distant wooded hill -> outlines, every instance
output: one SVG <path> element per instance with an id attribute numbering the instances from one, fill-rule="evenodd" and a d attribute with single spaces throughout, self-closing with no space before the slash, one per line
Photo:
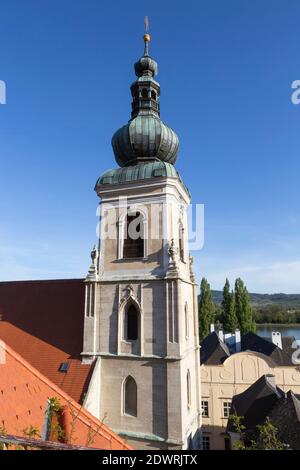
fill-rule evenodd
<path id="1" fill-rule="evenodd" d="M 269 305 L 279 305 L 287 309 L 300 309 L 300 294 L 285 294 L 281 293 L 275 294 L 260 294 L 250 293 L 250 299 L 253 306 L 261 307 Z M 222 291 L 212 290 L 212 298 L 214 302 L 218 304 L 222 302 L 223 296 Z"/>

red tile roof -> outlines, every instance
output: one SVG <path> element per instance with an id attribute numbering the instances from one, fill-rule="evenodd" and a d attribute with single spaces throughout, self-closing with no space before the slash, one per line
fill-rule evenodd
<path id="1" fill-rule="evenodd" d="M 24 436 L 24 429 L 34 426 L 42 436 L 48 398 L 57 398 L 64 412 L 62 416 L 64 429 L 66 434 L 64 439 L 68 444 L 105 449 L 113 449 L 118 450 L 132 449 L 121 438 L 114 433 L 103 423 L 93 416 L 78 404 L 74 400 L 42 374 L 8 346 L 0 342 L 0 426 L 4 427 L 7 434 L 19 436 Z"/>
<path id="2" fill-rule="evenodd" d="M 30 281 L 8 282 L 0 282 L 0 338 L 10 346 L 32 365 L 78 402 L 82 401 L 88 385 L 90 375 L 93 367 L 89 365 L 82 365 L 80 355 L 83 345 L 84 299 L 84 283 L 82 279 L 76 280 Z M 62 362 L 69 362 L 69 368 L 67 372 L 60 372 L 59 368 Z"/>

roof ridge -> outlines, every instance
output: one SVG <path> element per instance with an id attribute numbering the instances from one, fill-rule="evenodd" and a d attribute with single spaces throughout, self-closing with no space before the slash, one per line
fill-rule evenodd
<path id="1" fill-rule="evenodd" d="M 220 346 L 221 346 L 225 353 L 230 355 L 230 352 L 228 347 L 225 341 L 220 338 L 219 334 L 215 331 L 214 331 L 210 333 L 211 335 L 215 334 L 215 336 L 216 336 Z"/>
<path id="2" fill-rule="evenodd" d="M 271 339 L 267 337 L 263 337 L 253 332 L 247 332 L 241 339 L 243 351 L 253 351 L 264 355 L 268 357 L 273 360 L 275 364 L 284 366 L 291 365 L 291 359 L 288 353 L 284 343 L 287 341 L 283 341 L 282 348 L 281 348 L 276 344 L 273 343 Z"/>
<path id="3" fill-rule="evenodd" d="M 58 279 L 54 278 L 56 279 L 40 279 L 36 280 L 32 279 L 26 280 L 22 280 L 4 281 L 0 281 L 0 285 L 5 285 L 22 284 L 22 283 L 26 284 L 33 283 L 37 284 L 41 283 L 64 282 L 73 282 L 84 281 L 84 278 L 62 278 Z"/>

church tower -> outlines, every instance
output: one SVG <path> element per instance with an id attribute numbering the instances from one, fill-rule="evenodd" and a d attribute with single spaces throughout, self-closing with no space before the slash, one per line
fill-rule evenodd
<path id="1" fill-rule="evenodd" d="M 200 364 L 196 286 L 188 246 L 187 208 L 190 202 L 190 195 L 174 165 L 178 154 L 179 140 L 175 132 L 160 119 L 160 85 L 155 79 L 158 65 L 148 52 L 150 37 L 147 32 L 144 37 L 145 47 L 143 55 L 134 66 L 137 79 L 131 86 L 132 108 L 130 121 L 116 132 L 111 140 L 118 168 L 107 171 L 97 181 L 95 190 L 101 201 L 99 208 L 100 221 L 99 246 L 92 250 L 92 262 L 86 281 L 86 295 L 83 361 L 97 360 L 84 405 L 137 449 L 176 449 L 197 448 L 200 424 Z"/>

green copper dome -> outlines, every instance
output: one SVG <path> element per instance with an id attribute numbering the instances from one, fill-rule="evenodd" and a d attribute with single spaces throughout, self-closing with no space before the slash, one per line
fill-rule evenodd
<path id="1" fill-rule="evenodd" d="M 121 166 L 133 165 L 142 161 L 157 160 L 168 162 L 174 164 L 177 158 L 177 155 L 179 143 L 178 138 L 174 131 L 163 123 L 156 115 L 139 115 L 117 131 L 114 135 L 112 141 L 112 145 L 117 163 Z"/>
<path id="2" fill-rule="evenodd" d="M 179 174 L 173 165 L 176 161 L 178 152 L 179 140 L 175 132 L 160 119 L 160 85 L 154 78 L 157 73 L 157 63 L 149 56 L 148 47 L 150 37 L 147 32 L 144 37 L 145 45 L 144 55 L 135 64 L 135 72 L 138 78 L 131 86 L 132 104 L 131 118 L 128 123 L 116 131 L 112 138 L 112 145 L 116 160 L 120 167 L 106 172 L 98 178 L 95 188 L 96 193 L 107 185 L 118 185 L 136 181 L 147 180 L 158 178 L 175 178 L 188 190 L 183 183 Z"/>
<path id="3" fill-rule="evenodd" d="M 99 177 L 95 186 L 95 191 L 108 185 L 116 185 L 125 184 L 134 181 L 145 180 L 157 178 L 174 178 L 181 182 L 188 194 L 190 194 L 188 189 L 183 182 L 180 175 L 172 164 L 159 161 L 152 161 L 154 162 L 140 163 L 137 165 L 114 169 L 109 170 Z"/>
<path id="4" fill-rule="evenodd" d="M 175 178 L 182 182 L 179 174 L 173 165 L 165 162 L 153 161 L 155 162 L 141 163 L 137 165 L 125 167 L 107 171 L 99 178 L 96 184 L 95 191 L 100 186 L 106 185 L 119 184 L 124 184 L 128 182 L 148 179 L 162 177 L 168 177 Z"/>
<path id="5" fill-rule="evenodd" d="M 148 54 L 148 40 L 145 34 L 145 49 L 143 57 L 135 64 L 135 72 L 138 78 L 131 86 L 132 106 L 131 120 L 127 124 L 116 131 L 112 138 L 112 145 L 116 161 L 121 167 L 134 165 L 141 162 L 154 161 L 162 161 L 173 164 L 176 162 L 177 158 L 179 143 L 179 139 L 175 132 L 160 119 L 160 84 L 153 79 L 157 72 L 157 64 Z"/>

